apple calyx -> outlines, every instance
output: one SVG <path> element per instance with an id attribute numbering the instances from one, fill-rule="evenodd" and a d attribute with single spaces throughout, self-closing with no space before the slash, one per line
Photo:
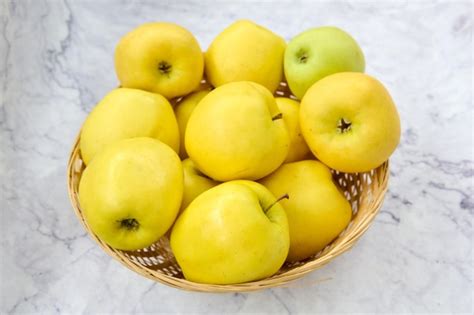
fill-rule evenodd
<path id="1" fill-rule="evenodd" d="M 307 62 L 309 56 L 308 55 L 306 51 L 300 50 L 296 55 L 298 62 L 298 63 L 302 63 L 303 64 Z"/>
<path id="2" fill-rule="evenodd" d="M 119 220 L 120 228 L 123 228 L 127 230 L 132 231 L 138 230 L 138 229 L 140 225 L 138 221 L 136 219 L 132 218 L 126 218 L 128 219 Z"/>
<path id="3" fill-rule="evenodd" d="M 277 119 L 281 119 L 283 118 L 283 114 L 281 112 L 276 115 L 272 117 L 272 121 L 279 120 Z"/>
<path id="4" fill-rule="evenodd" d="M 287 193 L 277 199 L 276 201 L 271 204 L 265 209 L 264 210 L 265 213 L 272 208 L 275 204 L 284 199 L 289 199 L 289 195 Z"/>
<path id="5" fill-rule="evenodd" d="M 347 122 L 345 118 L 340 118 L 338 122 L 337 127 L 339 133 L 345 133 L 351 130 L 351 128 L 352 122 L 348 120 L 347 119 Z"/>
<path id="6" fill-rule="evenodd" d="M 169 75 L 169 74 L 171 71 L 172 65 L 165 61 L 161 61 L 158 66 L 159 72 L 162 74 Z"/>
<path id="7" fill-rule="evenodd" d="M 299 57 L 299 62 L 302 63 L 306 63 L 306 62 L 308 58 L 307 54 L 303 54 L 303 55 Z"/>

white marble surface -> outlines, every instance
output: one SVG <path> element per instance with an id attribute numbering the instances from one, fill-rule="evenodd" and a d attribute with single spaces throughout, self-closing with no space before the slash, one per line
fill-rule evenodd
<path id="1" fill-rule="evenodd" d="M 125 1 L 1 0 L 0 5 L 0 105 L 1 308 L 0 313 L 235 313 L 338 313 L 473 312 L 473 157 L 472 42 L 473 12 L 471 2 L 298 2 L 245 2 L 229 1 L 214 5 L 203 1 L 186 2 L 170 1 Z M 280 288 L 249 294 L 205 294 L 184 292 L 155 283 L 128 270 L 102 252 L 86 234 L 74 215 L 67 196 L 65 171 L 68 154 L 73 140 L 84 118 L 98 100 L 117 84 L 112 59 L 115 44 L 125 32 L 146 21 L 162 20 L 176 22 L 193 31 L 204 49 L 224 26 L 241 17 L 253 19 L 289 39 L 299 32 L 313 26 L 332 24 L 346 29 L 359 41 L 366 55 L 368 72 L 384 82 L 398 105 L 403 125 L 402 143 L 392 158 L 390 188 L 382 210 L 369 230 L 353 249 L 330 264 L 286 288 Z"/>

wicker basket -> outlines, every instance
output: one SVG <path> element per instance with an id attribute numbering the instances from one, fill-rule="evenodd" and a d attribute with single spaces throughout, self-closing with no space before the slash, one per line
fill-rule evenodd
<path id="1" fill-rule="evenodd" d="M 164 236 L 154 244 L 147 248 L 135 251 L 123 251 L 112 248 L 94 234 L 89 227 L 79 206 L 78 193 L 78 188 L 81 176 L 85 166 L 81 158 L 79 150 L 79 137 L 78 135 L 71 152 L 67 170 L 69 196 L 76 214 L 87 231 L 91 236 L 101 247 L 104 251 L 127 267 L 143 276 L 180 289 L 210 292 L 236 292 L 251 291 L 283 285 L 308 273 L 323 266 L 339 255 L 351 248 L 357 240 L 367 229 L 381 207 L 384 196 L 387 189 L 389 172 L 388 167 L 388 161 L 376 169 L 365 173 L 356 173 L 350 174 L 333 171 L 333 179 L 340 187 L 351 204 L 353 212 L 353 216 L 349 225 L 335 240 L 319 253 L 305 260 L 294 263 L 285 263 L 279 271 L 271 277 L 257 281 L 232 285 L 214 285 L 197 283 L 185 280 L 170 248 L 168 237 Z M 279 90 L 274 94 L 281 96 L 292 97 L 285 83 L 281 83 Z M 172 103 L 177 104 L 182 99 L 174 99 Z"/>

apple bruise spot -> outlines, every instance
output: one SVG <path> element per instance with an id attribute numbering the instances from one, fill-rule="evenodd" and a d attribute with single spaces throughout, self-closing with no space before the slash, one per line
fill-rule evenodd
<path id="1" fill-rule="evenodd" d="M 132 218 L 126 218 L 128 219 L 118 220 L 118 221 L 120 225 L 120 228 L 123 228 L 130 231 L 137 231 L 140 225 L 138 221 L 136 219 Z"/>
<path id="2" fill-rule="evenodd" d="M 172 65 L 165 61 L 161 61 L 158 66 L 159 72 L 162 74 L 169 76 L 169 74 L 171 71 Z"/>
<path id="3" fill-rule="evenodd" d="M 340 118 L 338 122 L 337 127 L 338 132 L 342 134 L 343 133 L 345 133 L 351 130 L 351 126 L 352 124 L 348 119 L 347 122 L 345 118 Z"/>

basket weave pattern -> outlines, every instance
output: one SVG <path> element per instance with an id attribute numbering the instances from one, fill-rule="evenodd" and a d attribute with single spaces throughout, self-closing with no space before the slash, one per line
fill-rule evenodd
<path id="1" fill-rule="evenodd" d="M 257 281 L 247 283 L 231 285 L 215 285 L 195 283 L 185 280 L 170 248 L 168 237 L 164 236 L 154 244 L 147 248 L 135 251 L 124 251 L 115 249 L 109 246 L 95 235 L 88 226 L 81 209 L 79 205 L 78 190 L 80 179 L 85 166 L 81 158 L 79 150 L 79 135 L 73 146 L 68 165 L 68 191 L 75 213 L 93 239 L 101 246 L 104 251 L 130 269 L 150 279 L 175 287 L 188 290 L 212 292 L 235 292 L 250 291 L 283 285 L 308 273 L 326 264 L 339 255 L 351 248 L 359 237 L 365 232 L 381 207 L 388 183 L 388 161 L 370 172 L 349 174 L 332 170 L 334 180 L 351 204 L 353 213 L 352 219 L 348 227 L 330 244 L 320 252 L 305 260 L 293 263 L 285 263 L 279 271 L 271 277 Z M 286 84 L 282 83 L 275 95 L 280 96 L 292 97 Z M 179 103 L 182 99 L 175 99 L 170 103 L 174 104 Z"/>

